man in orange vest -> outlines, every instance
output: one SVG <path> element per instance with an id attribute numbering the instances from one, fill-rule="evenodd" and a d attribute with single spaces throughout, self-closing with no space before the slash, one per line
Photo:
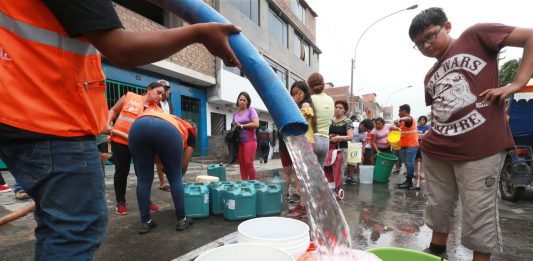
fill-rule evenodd
<path id="1" fill-rule="evenodd" d="M 3 100 L 0 109 L 0 156 L 26 191 L 35 201 L 36 239 L 35 260 L 90 260 L 103 238 L 107 224 L 107 209 L 104 182 L 95 137 L 106 129 L 108 108 L 106 104 L 104 76 L 101 65 L 101 53 L 110 61 L 122 67 L 143 65 L 161 60 L 194 43 L 203 43 L 211 53 L 222 58 L 227 66 L 241 66 L 229 45 L 227 35 L 241 31 L 237 26 L 212 23 L 193 25 L 151 32 L 134 32 L 124 30 L 110 0 L 59 1 L 55 0 L 26 0 L 22 1 L 0 1 L 0 97 L 10 97 Z"/>
<path id="2" fill-rule="evenodd" d="M 414 175 L 415 169 L 415 163 L 416 155 L 419 149 L 418 134 L 417 126 L 414 120 L 410 115 L 410 107 L 408 104 L 400 105 L 399 114 L 400 118 L 394 122 L 400 124 L 401 134 L 399 145 L 401 148 L 402 157 L 404 160 L 407 170 L 406 181 L 398 185 L 398 188 L 403 189 L 407 189 L 412 188 L 413 184 L 412 180 Z"/>

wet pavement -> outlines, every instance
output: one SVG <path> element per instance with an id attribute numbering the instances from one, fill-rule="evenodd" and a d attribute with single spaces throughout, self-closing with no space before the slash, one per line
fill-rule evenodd
<path id="1" fill-rule="evenodd" d="M 232 236 L 240 222 L 228 221 L 220 216 L 212 216 L 202 219 L 196 219 L 192 227 L 180 232 L 175 231 L 174 210 L 169 192 L 159 190 L 157 177 L 155 178 L 152 193 L 152 201 L 160 207 L 160 211 L 152 216 L 159 226 L 146 235 L 138 235 L 137 230 L 140 221 L 135 196 L 136 179 L 134 174 L 130 174 L 127 192 L 128 214 L 123 216 L 116 215 L 114 211 L 113 166 L 108 166 L 106 173 L 106 183 L 108 195 L 109 225 L 105 240 L 96 253 L 95 260 L 191 260 L 205 250 L 235 240 Z M 421 250 L 427 247 L 432 232 L 424 223 L 423 219 L 426 199 L 424 181 L 420 191 L 411 190 L 407 191 L 395 189 L 394 183 L 402 181 L 403 176 L 393 176 L 389 184 L 367 184 L 345 185 L 345 199 L 339 202 L 351 230 L 353 247 L 359 249 L 366 249 L 382 246 L 392 246 Z M 527 189 L 524 199 L 516 203 L 503 201 L 500 208 L 501 226 L 505 253 L 494 255 L 492 260 L 533 260 L 533 252 L 527 243 L 533 242 L 533 189 Z M 0 228 L 0 260 L 33 260 L 34 242 L 33 230 L 36 226 L 30 214 L 22 218 Z M 460 245 L 460 216 L 457 216 L 448 243 L 449 260 L 471 260 L 472 252 Z M 284 184 L 277 178 L 271 178 L 280 172 L 281 165 L 279 159 L 264 164 L 254 162 L 262 181 Z M 15 201 L 13 192 L 0 193 L 0 215 L 2 216 L 19 209 L 30 201 Z M 198 175 L 206 175 L 208 165 L 191 163 L 190 169 L 185 178 L 188 182 Z M 225 167 L 230 181 L 239 179 L 238 164 Z M 13 179 L 7 172 L 2 172 L 8 183 L 12 185 Z M 293 204 L 284 203 L 282 217 Z"/>

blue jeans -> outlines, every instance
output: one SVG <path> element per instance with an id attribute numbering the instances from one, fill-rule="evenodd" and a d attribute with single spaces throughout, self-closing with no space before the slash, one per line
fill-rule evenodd
<path id="1" fill-rule="evenodd" d="M 155 117 L 144 116 L 138 119 L 133 123 L 129 133 L 129 146 L 137 174 L 137 197 L 141 218 L 141 222 L 148 222 L 151 218 L 149 207 L 150 203 L 150 194 L 154 176 L 154 158 L 157 153 L 165 169 L 165 173 L 167 177 L 170 187 L 172 199 L 175 207 L 175 213 L 177 218 L 181 219 L 185 217 L 184 194 L 184 190 L 182 180 L 182 166 L 183 144 L 182 138 L 180 132 L 171 124 L 165 120 Z"/>
<path id="2" fill-rule="evenodd" d="M 401 149 L 402 156 L 406 166 L 407 170 L 407 179 L 409 182 L 413 178 L 415 170 L 415 163 L 416 155 L 418 151 L 419 147 L 409 147 L 405 148 Z"/>
<path id="3" fill-rule="evenodd" d="M 12 187 L 14 191 L 14 193 L 23 192 L 25 192 L 21 185 L 16 181 L 15 181 L 14 185 Z"/>
<path id="4" fill-rule="evenodd" d="M 104 178 L 98 152 L 95 141 L 44 140 L 40 141 L 0 145 L 0 155 L 17 181 L 36 204 L 34 215 L 37 225 L 35 232 L 36 241 L 35 250 L 35 260 L 92 260 L 95 251 L 103 239 L 107 224 L 107 210 Z"/>

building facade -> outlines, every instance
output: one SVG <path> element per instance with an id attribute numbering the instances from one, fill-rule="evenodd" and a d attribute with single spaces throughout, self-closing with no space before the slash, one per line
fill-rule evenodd
<path id="1" fill-rule="evenodd" d="M 257 110 L 261 122 L 268 123 L 272 129 L 276 129 L 271 117 L 260 97 L 245 76 L 236 68 L 225 67 L 221 61 L 213 56 L 201 44 L 194 44 L 167 59 L 140 67 L 129 69 L 119 68 L 104 59 L 103 63 L 107 81 L 107 99 L 110 107 L 123 95 L 128 91 L 143 93 L 151 82 L 163 79 L 169 81 L 171 88 L 171 101 L 176 115 L 185 119 L 190 119 L 195 122 L 198 134 L 196 156 L 207 154 L 207 150 L 210 146 L 208 136 L 222 136 L 230 126 L 233 113 L 236 109 L 237 94 L 244 90 L 250 94 L 253 107 Z M 312 73 L 318 71 L 320 50 L 316 45 L 315 13 L 304 0 L 204 0 L 232 23 L 242 28 L 242 32 L 259 51 L 270 65 L 283 83 L 288 87 L 295 81 L 305 79 Z M 126 30 L 135 31 L 150 31 L 184 26 L 188 24 L 175 15 L 147 1 L 127 0 L 113 0 L 115 8 Z"/>
<path id="2" fill-rule="evenodd" d="M 136 68 L 120 68 L 103 59 L 103 67 L 106 77 L 108 105 L 111 107 L 122 95 L 129 91 L 143 94 L 149 84 L 160 79 L 165 79 L 170 83 L 171 91 L 170 101 L 174 108 L 174 114 L 185 119 L 191 119 L 196 125 L 198 137 L 196 146 L 195 155 L 205 155 L 208 144 L 207 137 L 207 89 L 216 84 L 216 60 L 203 45 L 194 44 L 164 60 Z M 161 8 L 146 1 L 130 0 L 113 0 L 113 4 L 126 30 L 133 31 L 152 31 L 178 27 L 186 25 L 184 21 L 175 15 Z M 207 0 L 207 4 L 212 4 L 212 0 Z"/>
<path id="3" fill-rule="evenodd" d="M 316 30 L 315 19 L 317 15 L 304 0 L 215 0 L 215 8 L 232 23 L 242 28 L 242 32 L 255 47 L 271 67 L 284 85 L 288 88 L 296 81 L 305 80 L 311 74 L 319 71 L 319 56 L 321 52 L 316 43 Z M 207 128 L 210 142 L 209 147 L 214 149 L 213 152 L 219 152 L 221 147 L 220 140 L 215 138 L 224 134 L 231 126 L 233 112 L 237 111 L 236 101 L 240 92 L 245 91 L 251 96 L 251 105 L 258 113 L 261 124 L 266 122 L 273 131 L 277 129 L 267 109 L 259 95 L 244 74 L 237 68 L 227 68 L 219 59 L 216 63 L 216 85 L 207 88 Z"/>
<path id="4" fill-rule="evenodd" d="M 340 100 L 344 100 L 349 103 L 350 111 L 348 111 L 346 115 L 350 117 L 354 114 L 360 122 L 361 121 L 366 118 L 365 115 L 365 104 L 360 96 L 352 95 L 351 99 L 349 99 L 348 92 L 349 86 L 341 86 L 337 87 L 324 88 L 324 92 L 333 98 L 334 101 Z"/>

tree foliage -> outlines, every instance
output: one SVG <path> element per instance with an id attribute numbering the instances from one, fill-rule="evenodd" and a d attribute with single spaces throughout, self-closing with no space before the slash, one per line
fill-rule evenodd
<path id="1" fill-rule="evenodd" d="M 506 85 L 512 82 L 514 79 L 518 70 L 521 59 L 513 59 L 504 63 L 501 67 L 499 71 L 499 85 L 502 86 Z"/>

